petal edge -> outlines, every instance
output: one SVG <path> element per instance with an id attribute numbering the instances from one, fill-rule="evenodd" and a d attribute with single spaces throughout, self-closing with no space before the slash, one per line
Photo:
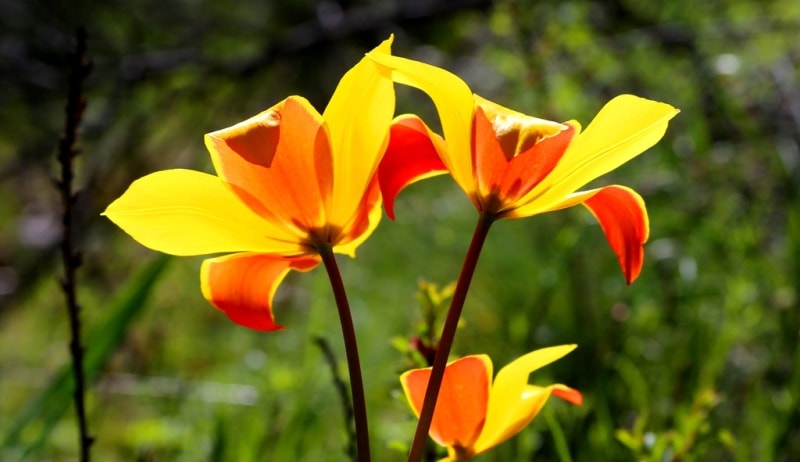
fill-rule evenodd
<path id="1" fill-rule="evenodd" d="M 211 304 L 223 312 L 234 322 L 254 330 L 263 331 L 283 330 L 283 326 L 276 323 L 272 310 L 272 301 L 275 293 L 282 280 L 290 270 L 307 271 L 318 265 L 320 261 L 319 256 L 307 256 L 286 258 L 273 255 L 253 253 L 240 253 L 208 259 L 203 262 L 200 273 L 202 294 Z"/>

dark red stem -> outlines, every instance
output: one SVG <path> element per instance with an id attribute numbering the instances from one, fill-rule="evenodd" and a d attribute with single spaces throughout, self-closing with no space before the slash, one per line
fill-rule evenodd
<path id="1" fill-rule="evenodd" d="M 366 403 L 356 337 L 351 312 L 342 280 L 332 249 L 330 245 L 323 245 L 319 247 L 319 252 L 328 274 L 338 310 L 345 347 L 353 406 L 357 447 L 357 461 L 362 462 L 367 462 L 371 460 L 370 452 Z"/>
<path id="2" fill-rule="evenodd" d="M 408 459 L 409 462 L 418 462 L 422 460 L 426 442 L 445 369 L 469 287 L 486 237 L 495 218 L 491 215 L 481 214 L 473 234 L 472 240 L 468 249 L 447 315 L 433 364 L 432 370 Z"/>

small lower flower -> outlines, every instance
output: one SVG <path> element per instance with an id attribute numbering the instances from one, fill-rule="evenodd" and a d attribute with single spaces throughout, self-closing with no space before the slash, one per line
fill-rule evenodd
<path id="1" fill-rule="evenodd" d="M 583 399 L 580 392 L 561 384 L 542 387 L 528 384 L 528 377 L 530 373 L 559 359 L 575 349 L 577 345 L 564 345 L 540 349 L 522 356 L 501 369 L 492 383 L 493 364 L 487 355 L 471 355 L 451 362 L 446 367 L 429 434 L 436 443 L 448 449 L 448 456 L 445 460 L 465 460 L 489 450 L 517 434 L 537 416 L 551 395 L 556 396 L 577 405 L 581 405 Z M 405 372 L 400 379 L 410 405 L 417 416 L 421 411 L 431 371 L 430 367 Z"/>

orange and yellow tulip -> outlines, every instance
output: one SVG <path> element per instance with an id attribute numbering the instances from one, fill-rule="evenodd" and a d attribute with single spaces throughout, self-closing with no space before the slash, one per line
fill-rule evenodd
<path id="1" fill-rule="evenodd" d="M 492 382 L 492 361 L 487 355 L 472 355 L 450 362 L 446 367 L 429 434 L 436 443 L 447 448 L 448 456 L 445 460 L 464 460 L 487 451 L 517 434 L 537 416 L 551 395 L 557 396 L 576 405 L 582 405 L 582 395 L 576 390 L 560 384 L 543 387 L 528 384 L 528 377 L 530 373 L 559 359 L 574 349 L 576 345 L 565 345 L 540 349 L 522 356 L 501 369 Z M 413 411 L 419 416 L 432 368 L 410 370 L 401 375 L 401 383 Z"/>
<path id="2" fill-rule="evenodd" d="M 398 116 L 392 124 L 390 143 L 379 172 L 384 202 L 388 214 L 392 219 L 395 198 L 402 189 L 414 182 L 448 171 L 480 213 L 496 218 L 520 218 L 583 204 L 598 220 L 617 258 L 628 283 L 638 278 L 643 262 L 643 245 L 649 236 L 649 222 L 644 202 L 638 193 L 624 186 L 613 185 L 585 191 L 577 190 L 600 176 L 616 168 L 649 148 L 662 138 L 669 122 L 679 111 L 670 105 L 629 95 L 617 96 L 603 107 L 584 132 L 577 121 L 558 123 L 529 116 L 501 106 L 472 93 L 466 83 L 452 73 L 431 65 L 374 51 L 367 56 L 391 70 L 393 81 L 420 89 L 429 95 L 437 108 L 444 137 L 432 132 L 419 117 L 412 115 Z"/>
<path id="3" fill-rule="evenodd" d="M 234 253 L 204 260 L 201 270 L 201 287 L 204 296 L 234 322 L 256 330 L 269 331 L 283 329 L 273 317 L 272 298 L 278 286 L 289 270 L 308 271 L 320 263 L 319 249 L 327 245 L 335 252 L 353 256 L 357 247 L 372 233 L 382 214 L 376 171 L 387 145 L 395 98 L 388 70 L 365 57 L 343 76 L 325 110 L 321 115 L 301 96 L 291 96 L 267 110 L 236 125 L 204 135 L 216 175 L 181 169 L 159 171 L 135 181 L 123 195 L 109 205 L 103 214 L 146 247 L 176 256 Z M 390 53 L 391 38 L 379 45 L 373 52 Z"/>

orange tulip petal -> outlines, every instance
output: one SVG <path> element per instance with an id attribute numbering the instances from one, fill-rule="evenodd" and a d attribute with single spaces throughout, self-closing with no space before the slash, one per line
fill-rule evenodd
<path id="1" fill-rule="evenodd" d="M 303 97 L 292 96 L 266 111 L 238 124 L 206 135 L 206 144 L 218 175 L 229 183 L 233 189 L 251 209 L 270 221 L 280 223 L 304 237 L 307 230 L 320 227 L 325 223 L 324 208 L 332 187 L 331 154 L 329 140 L 320 115 Z"/>
<path id="2" fill-rule="evenodd" d="M 328 128 L 333 152 L 333 174 L 335 178 L 328 217 L 331 224 L 341 226 L 350 219 L 378 169 L 380 159 L 388 144 L 389 128 L 395 109 L 395 93 L 390 71 L 365 56 L 342 77 L 323 113 L 323 117 Z M 392 36 L 373 49 L 373 53 L 391 53 Z"/>
<path id="3" fill-rule="evenodd" d="M 452 362 L 447 365 L 434 413 L 430 431 L 431 438 L 442 446 L 456 446 L 470 449 L 482 430 L 486 415 L 492 371 L 491 360 L 485 355 L 472 355 Z M 432 368 L 424 368 L 406 372 L 400 378 L 408 400 L 416 415 L 420 414 Z"/>
<path id="4" fill-rule="evenodd" d="M 628 284 L 632 283 L 639 275 L 643 266 L 644 254 L 643 244 L 647 241 L 649 234 L 649 220 L 643 199 L 634 191 L 628 188 L 616 185 L 600 188 L 582 203 L 593 213 L 600 224 L 610 245 L 617 256 L 620 265 Z"/>
<path id="5" fill-rule="evenodd" d="M 497 197 L 501 194 L 500 186 L 509 164 L 509 161 L 498 140 L 492 124 L 486 116 L 482 107 L 476 106 L 473 118 L 472 141 L 472 153 L 478 192 L 466 191 L 468 195 L 477 194 L 478 197 L 470 197 L 481 212 L 493 213 L 500 210 L 505 204 L 505 196 Z"/>
<path id="6" fill-rule="evenodd" d="M 560 398 L 575 405 L 579 406 L 583 404 L 583 397 L 581 393 L 577 390 L 571 388 L 564 385 L 557 384 L 552 386 L 552 395 Z"/>
<path id="7" fill-rule="evenodd" d="M 395 220 L 394 205 L 396 196 L 406 187 L 415 182 L 429 177 L 448 172 L 439 155 L 433 141 L 438 136 L 430 131 L 421 119 L 414 115 L 405 115 L 396 118 L 391 127 L 390 142 L 379 167 L 378 176 L 385 209 L 390 219 Z"/>
<path id="8" fill-rule="evenodd" d="M 563 130 L 534 144 L 527 149 L 509 158 L 509 154 L 498 139 L 495 127 L 485 114 L 483 107 L 477 106 L 473 123 L 473 151 L 475 171 L 481 197 L 473 199 L 480 204 L 479 210 L 504 216 L 515 216 L 513 211 L 524 203 L 525 196 L 551 172 L 559 162 L 576 131 L 577 126 L 571 123 L 563 124 Z"/>
<path id="9" fill-rule="evenodd" d="M 205 260 L 201 268 L 201 286 L 204 297 L 213 305 L 225 313 L 232 321 L 243 326 L 260 331 L 282 330 L 284 327 L 275 322 L 272 310 L 272 300 L 278 286 L 289 270 L 307 271 L 319 264 L 320 260 L 318 256 L 282 257 L 268 254 L 250 253 L 239 253 Z"/>
<path id="10" fill-rule="evenodd" d="M 545 139 L 535 144 L 529 149 L 519 154 L 511 160 L 507 171 L 513 175 L 512 179 L 505 180 L 506 195 L 514 196 L 518 199 L 528 193 L 536 186 L 553 170 L 560 160 L 574 136 L 579 126 L 569 122 L 564 124 L 565 129 L 556 135 Z"/>

